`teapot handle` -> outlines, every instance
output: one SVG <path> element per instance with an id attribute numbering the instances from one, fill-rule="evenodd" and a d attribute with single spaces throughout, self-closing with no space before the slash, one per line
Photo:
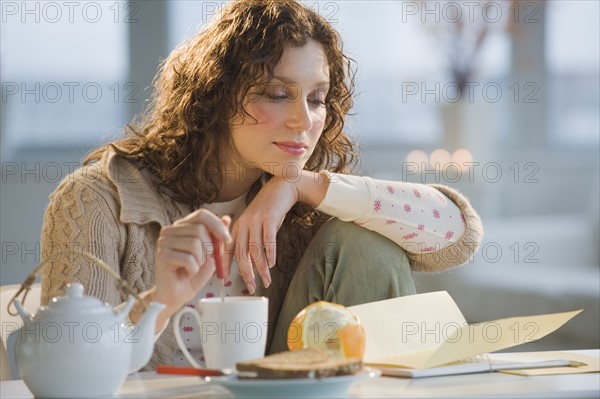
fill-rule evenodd
<path id="1" fill-rule="evenodd" d="M 10 315 L 17 316 L 19 312 L 11 311 L 11 305 L 14 305 L 15 300 L 23 293 L 23 296 L 20 302 L 23 306 L 28 293 L 31 289 L 31 287 L 35 280 L 36 276 L 42 268 L 46 266 L 50 261 L 54 260 L 67 252 L 77 254 L 85 257 L 93 261 L 97 264 L 101 266 L 103 270 L 107 272 L 116 282 L 119 290 L 126 296 L 132 295 L 139 301 L 145 312 L 146 308 L 146 303 L 140 298 L 138 294 L 134 292 L 130 285 L 124 280 L 101 259 L 88 252 L 85 252 L 75 248 L 70 248 L 69 251 L 61 251 L 55 256 L 48 259 L 44 260 L 30 273 L 22 284 L 20 288 L 7 305 L 7 310 Z"/>

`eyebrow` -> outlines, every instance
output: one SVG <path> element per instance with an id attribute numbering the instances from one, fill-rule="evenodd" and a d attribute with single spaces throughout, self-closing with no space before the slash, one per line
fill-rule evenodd
<path id="1" fill-rule="evenodd" d="M 273 76 L 273 78 L 281 81 L 288 84 L 292 84 L 296 83 L 294 80 L 288 77 L 282 76 Z M 330 83 L 330 81 L 318 81 L 313 84 L 314 85 L 329 85 Z"/>

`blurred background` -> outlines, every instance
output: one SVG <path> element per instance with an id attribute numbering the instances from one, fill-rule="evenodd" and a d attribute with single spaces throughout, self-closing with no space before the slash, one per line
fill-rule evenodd
<path id="1" fill-rule="evenodd" d="M 583 314 L 549 337 L 529 345 L 530 349 L 598 348 L 599 343 L 599 166 L 600 110 L 599 1 L 369 1 L 303 1 L 341 32 L 346 53 L 357 62 L 355 107 L 346 128 L 361 144 L 362 161 L 359 172 L 378 178 L 451 185 L 466 194 L 481 215 L 487 232 L 481 249 L 464 267 L 439 275 L 416 274 L 418 292 L 449 290 L 470 323 L 509 316 L 535 314 L 585 308 Z M 1 146 L 2 168 L 1 197 L 1 284 L 20 283 L 40 259 L 40 233 L 48 196 L 68 173 L 80 166 L 81 158 L 94 146 L 120 136 L 124 125 L 142 109 L 159 62 L 179 43 L 201 29 L 224 2 L 204 1 L 108 1 L 59 2 L 43 1 L 1 1 Z"/>

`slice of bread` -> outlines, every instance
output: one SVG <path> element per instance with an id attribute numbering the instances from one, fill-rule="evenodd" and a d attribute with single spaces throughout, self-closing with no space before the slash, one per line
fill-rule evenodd
<path id="1" fill-rule="evenodd" d="M 332 359 L 322 350 L 318 348 L 308 348 L 292 352 L 288 351 L 266 356 L 262 358 L 250 361 L 240 362 L 236 364 L 237 370 L 241 372 L 249 372 L 256 373 L 258 378 L 274 379 L 279 378 L 317 378 L 341 375 L 347 375 L 358 371 L 363 367 L 361 358 L 336 360 Z"/>

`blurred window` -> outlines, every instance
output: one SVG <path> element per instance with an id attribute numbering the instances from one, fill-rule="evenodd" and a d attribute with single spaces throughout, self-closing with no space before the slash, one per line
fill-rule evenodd
<path id="1" fill-rule="evenodd" d="M 554 145 L 588 146 L 592 144 L 598 144 L 600 139 L 600 53 L 600 30 L 599 25 L 600 5 L 598 1 L 562 1 L 547 1 L 545 41 L 548 87 L 548 138 L 550 143 Z"/>
<path id="2" fill-rule="evenodd" d="M 57 2 L 47 1 L 2 1 L 0 70 L 2 83 L 2 153 L 14 148 L 41 145 L 65 145 L 88 146 L 120 133 L 124 124 L 130 119 L 128 104 L 143 101 L 143 91 L 133 82 L 129 82 L 128 27 L 137 21 L 138 12 L 136 2 L 116 1 Z M 357 62 L 355 115 L 348 117 L 347 130 L 365 143 L 407 143 L 411 145 L 436 145 L 441 141 L 443 128 L 439 110 L 444 103 L 452 102 L 453 92 L 448 89 L 456 79 L 450 72 L 449 56 L 458 53 L 453 46 L 470 45 L 476 36 L 466 30 L 463 42 L 448 41 L 448 31 L 474 26 L 484 20 L 490 29 L 474 62 L 475 100 L 480 102 L 485 86 L 501 87 L 507 100 L 515 88 L 509 80 L 511 65 L 510 39 L 505 28 L 515 11 L 508 8 L 513 2 L 482 1 L 478 2 L 416 1 L 302 1 L 321 14 L 342 34 L 345 52 Z M 548 75 L 547 94 L 548 141 L 555 144 L 597 144 L 599 135 L 599 60 L 598 1 L 548 1 L 545 23 L 545 50 Z M 168 25 L 170 49 L 205 26 L 225 1 L 185 1 L 170 2 L 165 20 Z M 498 5 L 502 6 L 501 16 L 497 13 Z"/>
<path id="3" fill-rule="evenodd" d="M 2 148 L 3 158 L 19 148 L 37 146 L 90 146 L 121 132 L 128 118 L 126 103 L 137 100 L 139 89 L 126 81 L 128 74 L 128 24 L 136 22 L 136 5 L 124 1 L 113 0 L 109 1 L 84 1 L 64 2 L 42 1 L 1 1 L 0 52 Z"/>

